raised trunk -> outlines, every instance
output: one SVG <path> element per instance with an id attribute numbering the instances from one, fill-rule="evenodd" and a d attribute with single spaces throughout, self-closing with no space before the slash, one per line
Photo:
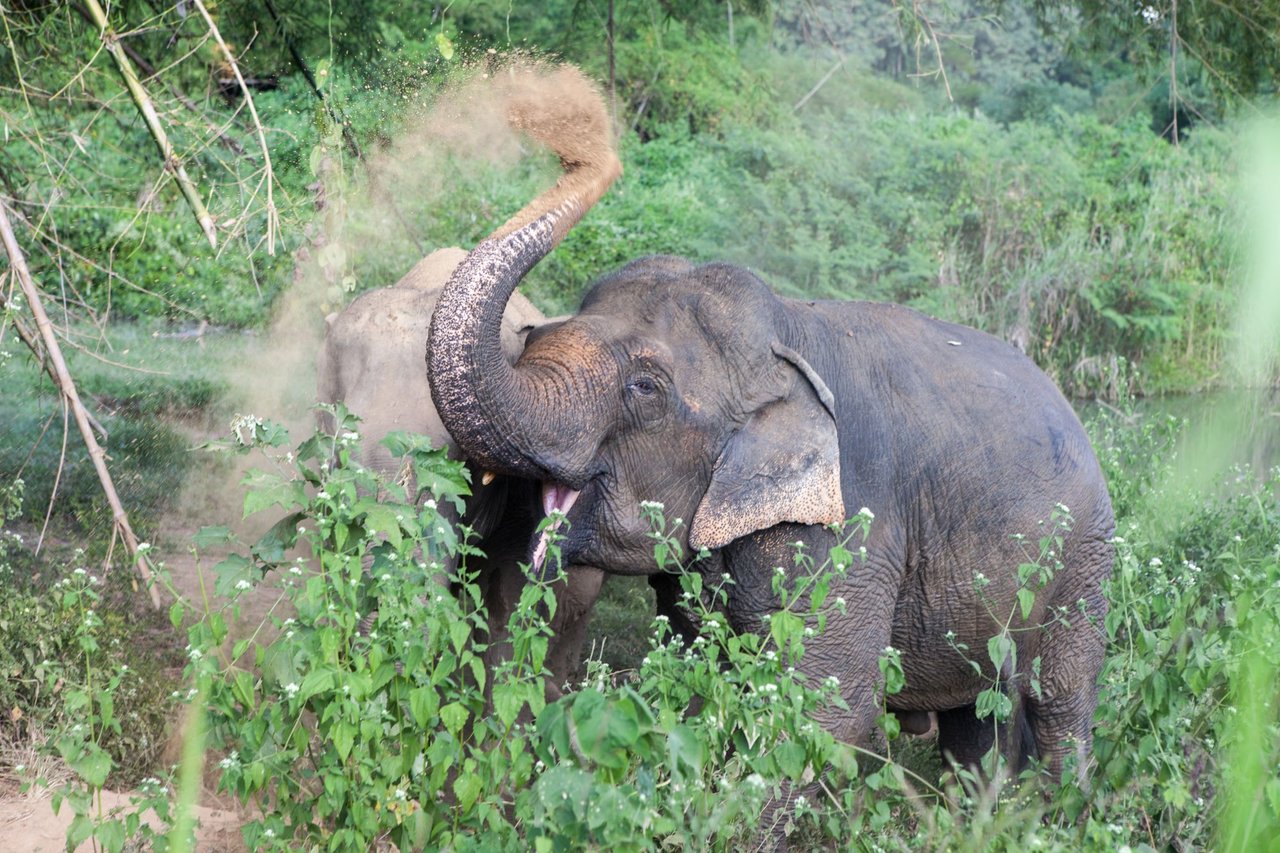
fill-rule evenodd
<path id="1" fill-rule="evenodd" d="M 590 373 L 600 367 L 584 361 L 579 368 L 531 363 L 512 368 L 502 354 L 500 336 L 503 308 L 524 275 L 562 239 L 622 171 L 611 145 L 606 110 L 598 92 L 576 69 L 562 67 L 549 74 L 513 71 L 494 85 L 506 85 L 509 122 L 557 152 L 566 171 L 559 181 L 481 243 L 458 266 L 441 295 L 432 319 L 428 350 L 428 370 L 433 399 L 447 429 L 468 457 L 485 468 L 543 480 L 556 480 L 578 489 L 590 475 L 586 467 L 588 447 L 571 439 L 585 431 L 589 416 L 583 384 L 590 384 Z"/>

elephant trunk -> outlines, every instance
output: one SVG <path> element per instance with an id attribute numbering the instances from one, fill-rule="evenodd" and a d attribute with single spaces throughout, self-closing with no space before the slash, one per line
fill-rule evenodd
<path id="1" fill-rule="evenodd" d="M 467 456 L 484 468 L 542 480 L 554 480 L 578 489 L 590 475 L 585 469 L 590 448 L 577 441 L 590 417 L 585 408 L 594 379 L 588 368 L 526 359 L 513 368 L 503 355 L 500 338 L 503 309 L 524 275 L 553 249 L 622 171 L 609 140 L 607 112 L 597 90 L 575 69 L 563 67 L 548 75 L 519 70 L 506 80 L 509 122 L 557 152 L 565 171 L 559 181 L 481 243 L 459 264 L 441 294 L 432 318 L 427 357 L 432 396 L 445 426 Z"/>

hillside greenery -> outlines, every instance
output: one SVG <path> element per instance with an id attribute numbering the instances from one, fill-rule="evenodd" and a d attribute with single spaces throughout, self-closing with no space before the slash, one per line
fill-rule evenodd
<path id="1" fill-rule="evenodd" d="M 37 782 L 38 772 L 13 769 L 9 747 L 26 738 L 71 769 L 57 794 L 76 817 L 71 837 L 117 851 L 139 836 L 162 850 L 181 846 L 130 816 L 96 814 L 91 795 L 105 785 L 137 785 L 139 805 L 176 821 L 173 794 L 190 797 L 203 750 L 223 789 L 256 808 L 250 846 L 561 849 L 736 848 L 752 840 L 766 796 L 785 780 L 825 772 L 831 795 L 796 812 L 795 841 L 844 849 L 1261 849 L 1280 833 L 1280 703 L 1273 651 L 1280 638 L 1280 511 L 1274 438 L 1254 448 L 1252 467 L 1211 465 L 1188 450 L 1197 434 L 1233 456 L 1238 435 L 1273 421 L 1274 393 L 1226 410 L 1202 430 L 1136 407 L 1138 398 L 1280 382 L 1280 325 L 1257 257 L 1253 134 L 1273 140 L 1280 11 L 1247 2 L 789 0 L 483 0 L 446 4 L 256 0 L 113 2 L 106 41 L 83 3 L 17 2 L 0 9 L 0 193 L 84 395 L 106 428 L 109 465 L 142 539 L 184 537 L 175 550 L 240 549 L 208 574 L 215 602 L 180 597 L 167 619 L 140 611 L 91 466 L 48 378 L 15 335 L 32 325 L 7 259 L 0 263 L 0 711 L 0 781 Z M 1087 418 L 1120 521 L 1091 790 L 1016 779 L 1002 787 L 947 774 L 927 744 L 890 736 L 887 761 L 844 749 L 804 720 L 828 695 L 791 677 L 780 662 L 802 634 L 739 639 L 711 619 L 693 651 L 669 643 L 644 586 L 613 581 L 597 609 L 595 650 L 576 693 L 544 708 L 535 689 L 546 642 L 534 586 L 512 626 L 520 650 L 506 671 L 483 677 L 469 627 L 484 622 L 474 595 L 419 600 L 435 578 L 418 559 L 453 548 L 456 535 L 411 494 L 364 501 L 373 484 L 343 430 L 291 445 L 282 429 L 244 416 L 243 379 L 285 375 L 269 346 L 292 334 L 304 349 L 353 293 L 390 284 L 435 247 L 473 245 L 557 177 L 551 157 L 435 110 L 461 82 L 495 70 L 513 53 L 574 62 L 599 82 L 613 112 L 625 175 L 521 287 L 548 314 L 571 311 L 594 278 L 644 253 L 743 263 L 789 297 L 889 300 L 990 331 L 1024 350 L 1072 397 L 1100 401 Z M 181 496 L 203 488 L 211 456 L 191 451 L 236 419 L 235 453 L 265 452 L 282 481 L 255 481 L 245 507 L 286 506 L 326 557 L 307 567 L 281 560 L 296 523 L 235 542 L 240 517 L 209 499 L 177 535 L 166 529 Z M 211 247 L 126 89 L 108 45 L 121 45 L 214 223 Z M 251 638 L 231 637 L 241 591 L 281 579 L 296 617 L 267 616 Z M 168 722 L 193 700 L 209 712 L 178 768 L 159 755 Z M 449 483 L 459 472 L 407 437 L 396 448 Z M 1261 368 L 1245 370 L 1237 359 L 1249 319 Z M 432 671 L 392 663 L 409 645 L 438 664 Z M 259 118 L 254 120 L 222 46 L 234 56 Z M 494 677 L 497 713 L 486 716 L 483 678 Z M 779 711 L 756 688 L 768 681 L 786 701 Z M 692 694 L 712 698 L 707 714 L 688 713 Z M 319 522 L 342 517 L 344 542 Z"/>

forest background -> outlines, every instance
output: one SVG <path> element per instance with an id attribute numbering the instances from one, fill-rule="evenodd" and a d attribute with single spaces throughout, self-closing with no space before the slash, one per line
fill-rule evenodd
<path id="1" fill-rule="evenodd" d="M 592 278 L 640 255 L 659 252 L 746 264 L 787 296 L 886 300 L 988 330 L 1024 350 L 1073 397 L 1100 401 L 1095 436 L 1116 436 L 1112 490 L 1124 519 L 1169 518 L 1149 457 L 1171 454 L 1174 429 L 1133 414 L 1134 397 L 1277 384 L 1276 273 L 1250 240 L 1275 214 L 1259 191 L 1280 64 L 1280 5 L 1246 2 L 1021 2 L 586 0 L 337 4 L 298 0 L 67 2 L 4 3 L 0 64 L 0 196 L 87 403 L 102 425 L 119 493 L 142 539 L 160 542 L 177 507 L 211 524 L 223 506 L 189 497 L 204 462 L 187 449 L 242 411 L 294 420 L 315 391 L 305 374 L 328 314 L 365 289 L 389 285 L 435 247 L 474 244 L 555 178 L 548 155 L 454 133 L 434 107 L 445 88 L 518 52 L 575 62 L 601 83 L 613 115 L 626 175 L 530 277 L 522 288 L 548 315 L 571 310 Z M 0 280 L 0 567 L 13 593 L 0 606 L 15 673 L 74 636 L 29 617 L 30 608 L 71 564 L 121 558 L 91 461 L 68 426 L 53 382 L 17 336 L 34 331 L 10 263 Z M 1214 504 L 1166 483 L 1186 526 L 1147 537 L 1172 566 L 1219 547 L 1187 532 L 1253 530 L 1259 537 L 1258 565 L 1267 566 L 1277 515 L 1261 452 L 1261 522 L 1212 481 Z M 1181 786 L 1167 832 L 1214 831 L 1208 807 L 1198 811 L 1202 754 L 1171 735 L 1152 748 Z M 1170 720 L 1187 712 L 1158 666 L 1126 683 Z M 1223 707 L 1230 674 L 1218 667 L 1192 698 Z M 153 750 L 114 760 L 126 783 L 153 771 Z M 631 588 L 615 595 L 616 621 L 647 606 Z M 163 157 L 139 103 L 147 103 L 172 149 Z M 130 710 L 161 726 L 155 695 Z M 634 665 L 644 648 L 621 644 L 614 665 Z M 121 617 L 106 628 L 127 639 L 138 626 Z M 18 686 L 3 703 L 34 713 Z M 1220 737 L 1207 709 L 1197 737 Z M 1211 594 L 1234 601 L 1240 589 L 1227 582 Z M 1174 604 L 1159 616 L 1177 624 Z"/>

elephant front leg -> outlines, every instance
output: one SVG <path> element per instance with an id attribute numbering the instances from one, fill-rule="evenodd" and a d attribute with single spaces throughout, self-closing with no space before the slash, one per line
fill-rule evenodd
<path id="1" fill-rule="evenodd" d="M 833 680 L 848 709 L 827 705 L 814 713 L 813 720 L 842 741 L 880 752 L 883 746 L 875 722 L 884 709 L 883 681 L 878 662 L 891 637 L 898 573 L 891 562 L 870 546 L 868 560 L 849 567 L 841 577 L 826 558 L 837 542 L 835 535 L 824 528 L 784 524 L 734 543 L 726 549 L 726 566 L 735 583 L 729 589 L 728 616 L 736 630 L 770 631 L 764 617 L 776 618 L 784 603 L 774 584 L 774 576 L 785 575 L 786 607 L 803 618 L 803 651 L 796 668 L 814 687 Z M 822 791 L 816 783 L 806 788 L 786 785 L 765 810 L 760 828 L 768 846 L 785 846 L 785 832 L 798 795 L 813 801 Z M 815 579 L 830 583 L 827 595 L 815 611 L 812 595 Z M 800 551 L 809 559 L 796 562 L 797 542 L 805 544 Z M 825 630 L 818 631 L 819 616 L 825 617 Z"/>

